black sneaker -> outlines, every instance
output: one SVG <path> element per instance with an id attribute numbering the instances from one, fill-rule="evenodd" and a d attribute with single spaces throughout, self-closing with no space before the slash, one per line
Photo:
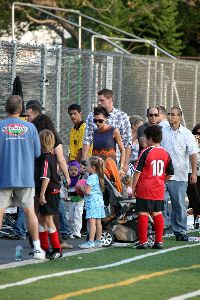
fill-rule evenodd
<path id="1" fill-rule="evenodd" d="M 46 250 L 45 257 L 47 259 L 51 259 L 51 252 L 48 248 L 48 250 Z"/>
<path id="2" fill-rule="evenodd" d="M 153 246 L 152 245 L 152 249 L 162 249 L 163 247 L 163 243 L 161 242 L 155 242 Z"/>
<path id="3" fill-rule="evenodd" d="M 53 249 L 50 255 L 50 260 L 54 260 L 62 257 L 61 249 L 60 249 L 54 248 L 56 249 Z"/>
<path id="4" fill-rule="evenodd" d="M 145 243 L 140 243 L 142 244 L 139 243 L 136 247 L 136 249 L 147 249 L 148 247 L 148 243 L 147 242 Z"/>
<path id="5" fill-rule="evenodd" d="M 176 236 L 176 241 L 188 241 L 188 236 L 185 234 L 177 233 Z"/>

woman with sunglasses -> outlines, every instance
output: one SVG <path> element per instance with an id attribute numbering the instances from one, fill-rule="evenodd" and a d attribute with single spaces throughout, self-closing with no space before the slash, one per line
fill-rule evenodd
<path id="1" fill-rule="evenodd" d="M 120 152 L 120 172 L 123 176 L 123 169 L 125 158 L 125 149 L 123 145 L 121 136 L 119 130 L 116 128 L 107 124 L 107 119 L 109 115 L 105 108 L 101 107 L 95 107 L 94 110 L 94 117 L 93 121 L 96 125 L 96 129 L 94 130 L 93 141 L 93 151 L 92 155 L 101 157 L 104 161 L 107 157 L 111 157 L 116 163 L 116 144 L 119 148 Z"/>
<path id="2" fill-rule="evenodd" d="M 193 210 L 194 217 L 196 221 L 196 225 L 200 223 L 200 123 L 199 123 L 193 128 L 192 133 L 195 137 L 196 140 L 198 144 L 197 163 L 197 182 L 194 184 L 190 184 L 190 176 L 191 171 L 190 169 L 189 178 L 187 191 L 187 195 L 189 200 L 189 208 L 190 206 Z"/>

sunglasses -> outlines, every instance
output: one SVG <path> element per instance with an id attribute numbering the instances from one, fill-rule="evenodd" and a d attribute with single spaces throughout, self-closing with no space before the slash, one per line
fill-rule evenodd
<path id="1" fill-rule="evenodd" d="M 195 135 L 200 135 L 200 132 L 196 132 Z"/>
<path id="2" fill-rule="evenodd" d="M 93 121 L 95 124 L 98 123 L 102 124 L 104 121 L 104 119 L 93 119 Z"/>
<path id="3" fill-rule="evenodd" d="M 172 113 L 168 113 L 168 116 L 179 116 L 179 115 Z"/>
<path id="4" fill-rule="evenodd" d="M 149 117 L 154 117 L 152 116 L 158 117 L 160 115 L 156 114 L 150 114 L 152 113 L 148 114 Z"/>

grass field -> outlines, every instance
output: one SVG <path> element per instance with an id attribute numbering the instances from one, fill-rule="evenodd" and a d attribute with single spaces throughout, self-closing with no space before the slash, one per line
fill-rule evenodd
<path id="1" fill-rule="evenodd" d="M 69 257 L 65 257 L 59 260 L 24 266 L 10 269 L 0 270 L 0 299 L 5 300 L 10 299 L 30 300 L 51 299 L 55 300 L 66 299 L 103 299 L 107 300 L 124 299 L 168 299 L 191 292 L 196 291 L 200 289 L 200 243 L 184 242 L 175 242 L 174 239 L 166 239 L 164 250 L 137 250 L 130 247 L 112 247 L 95 252 L 83 253 Z M 200 294 L 194 299 L 200 299 Z"/>

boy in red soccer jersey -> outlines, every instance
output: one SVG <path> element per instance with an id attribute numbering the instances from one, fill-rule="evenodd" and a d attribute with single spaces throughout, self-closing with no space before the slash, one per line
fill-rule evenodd
<path id="1" fill-rule="evenodd" d="M 164 221 L 162 213 L 164 206 L 164 199 L 165 183 L 174 173 L 172 162 L 168 152 L 161 147 L 160 143 L 162 139 L 162 131 L 161 127 L 157 125 L 153 125 L 148 127 L 145 131 L 147 142 L 147 147 L 141 153 L 138 159 L 133 177 L 132 190 L 133 196 L 136 196 L 136 211 L 139 211 L 138 225 L 139 243 L 136 249 L 147 249 L 148 247 L 147 239 L 148 219 L 150 213 L 153 217 L 154 226 L 155 232 L 155 241 L 152 248 L 157 249 L 163 249 L 163 241 Z"/>

